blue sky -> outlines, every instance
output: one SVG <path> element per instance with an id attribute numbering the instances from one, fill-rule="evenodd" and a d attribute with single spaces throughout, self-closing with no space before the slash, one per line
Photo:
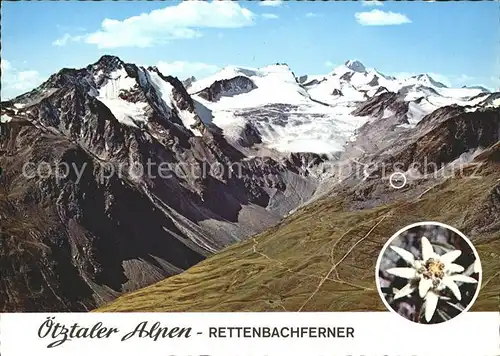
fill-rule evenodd
<path id="1" fill-rule="evenodd" d="M 2 2 L 2 98 L 8 98 L 33 88 L 53 73 L 64 67 L 80 68 L 94 62 L 103 54 L 114 54 L 126 61 L 144 65 L 158 65 L 162 71 L 184 78 L 190 75 L 203 77 L 227 65 L 258 67 L 277 62 L 287 62 L 296 75 L 328 73 L 333 67 L 351 59 L 358 59 L 368 67 L 373 67 L 386 74 L 398 75 L 403 74 L 431 73 L 435 78 L 453 86 L 480 84 L 492 88 L 499 88 L 500 63 L 499 24 L 500 5 L 496 2 L 384 2 L 288 2 L 270 1 L 261 3 L 252 1 L 211 3 L 167 1 L 161 2 L 109 2 L 50 1 L 46 2 Z"/>

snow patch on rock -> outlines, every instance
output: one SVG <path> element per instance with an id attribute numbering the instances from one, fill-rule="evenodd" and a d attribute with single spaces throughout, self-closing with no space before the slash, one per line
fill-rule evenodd
<path id="1" fill-rule="evenodd" d="M 137 122 L 146 122 L 147 120 L 145 113 L 146 103 L 132 103 L 122 99 L 118 96 L 124 91 L 131 90 L 137 83 L 135 79 L 128 76 L 127 72 L 122 67 L 109 74 L 104 83 L 98 90 L 98 94 L 97 98 L 110 109 L 112 113 L 119 122 L 129 126 L 138 127 Z"/>

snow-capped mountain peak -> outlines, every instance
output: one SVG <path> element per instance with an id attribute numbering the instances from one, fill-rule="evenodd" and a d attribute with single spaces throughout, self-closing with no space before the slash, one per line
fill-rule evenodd
<path id="1" fill-rule="evenodd" d="M 111 55 L 103 55 L 98 61 L 88 67 L 92 68 L 95 72 L 100 71 L 107 73 L 109 73 L 116 70 L 116 69 L 123 68 L 125 64 L 119 57 Z"/>
<path id="2" fill-rule="evenodd" d="M 414 80 L 419 84 L 426 86 L 438 88 L 446 88 L 446 85 L 433 79 L 429 74 L 418 74 L 420 75 L 413 76 L 409 78 Z"/>
<path id="3" fill-rule="evenodd" d="M 147 116 L 145 111 L 148 103 L 140 101 L 132 101 L 125 98 L 130 94 L 134 95 L 134 89 L 138 83 L 135 78 L 132 78 L 121 66 L 107 75 L 103 75 L 99 71 L 93 76 L 98 84 L 97 89 L 98 93 L 97 98 L 99 100 L 109 108 L 118 121 L 129 126 L 137 126 L 138 121 L 143 123 L 147 121 Z"/>
<path id="4" fill-rule="evenodd" d="M 473 106 L 484 101 L 486 97 L 477 97 L 484 90 L 468 88 L 448 88 L 427 74 L 417 75 L 401 79 L 385 75 L 374 69 L 366 67 L 358 60 L 348 60 L 327 75 L 297 77 L 287 64 L 277 63 L 259 68 L 228 66 L 211 76 L 197 80 L 193 78 L 184 84 L 176 78 L 161 72 L 155 67 L 146 68 L 124 62 L 116 56 L 103 56 L 97 62 L 81 69 L 64 69 L 54 75 L 39 88 L 16 99 L 15 104 L 29 105 L 51 95 L 61 89 L 61 96 L 72 90 L 81 98 L 91 97 L 106 106 L 119 123 L 143 130 L 151 126 L 169 127 L 175 125 L 195 135 L 203 135 L 206 129 L 220 130 L 230 141 L 241 142 L 241 137 L 250 132 L 261 138 L 263 144 L 278 151 L 328 153 L 341 151 L 344 144 L 357 128 L 371 118 L 358 116 L 351 114 L 360 104 L 384 93 L 394 93 L 394 100 L 407 102 L 408 109 L 405 114 L 411 124 L 415 124 L 427 114 L 440 107 L 453 104 Z"/>
<path id="5" fill-rule="evenodd" d="M 183 85 L 177 78 L 163 74 L 155 67 L 144 68 L 131 63 L 126 63 L 116 56 L 104 55 L 98 61 L 83 68 L 77 69 L 65 68 L 54 74 L 38 88 L 14 99 L 15 104 L 23 106 L 27 111 L 29 106 L 35 105 L 39 101 L 52 96 L 76 95 L 84 100 L 97 100 L 106 107 L 118 122 L 124 125 L 141 129 L 149 125 L 158 125 L 162 126 L 175 125 L 195 135 L 201 135 L 203 130 L 203 121 L 198 114 L 195 104 Z M 62 129 L 56 121 L 49 123 Z"/>
<path id="6" fill-rule="evenodd" d="M 307 91 L 299 85 L 295 76 L 288 65 L 277 63 L 260 68 L 253 68 L 230 66 L 224 68 L 217 73 L 208 77 L 194 82 L 189 89 L 190 94 L 199 96 L 210 101 L 217 101 L 221 100 L 221 105 L 229 107 L 237 107 L 241 108 L 250 106 L 252 107 L 274 103 L 281 103 L 285 104 L 301 102 L 308 99 Z M 204 93 L 211 90 L 212 94 Z"/>
<path id="7" fill-rule="evenodd" d="M 185 88 L 188 89 L 193 83 L 197 81 L 197 78 L 193 76 L 190 76 L 190 77 L 183 80 L 182 82 Z"/>
<path id="8" fill-rule="evenodd" d="M 363 73 L 366 72 L 366 68 L 365 67 L 360 61 L 356 60 L 347 60 L 344 65 L 351 70 L 355 72 Z"/>

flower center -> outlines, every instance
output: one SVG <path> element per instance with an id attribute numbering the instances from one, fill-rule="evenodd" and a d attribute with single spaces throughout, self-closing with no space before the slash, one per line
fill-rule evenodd
<path id="1" fill-rule="evenodd" d="M 431 258 L 426 261 L 425 266 L 425 270 L 423 274 L 425 278 L 434 280 L 433 281 L 433 282 L 441 280 L 444 276 L 445 272 L 445 264 L 440 261 L 433 258 Z"/>

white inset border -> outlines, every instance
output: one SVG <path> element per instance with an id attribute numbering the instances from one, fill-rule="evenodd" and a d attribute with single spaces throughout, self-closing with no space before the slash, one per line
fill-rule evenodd
<path id="1" fill-rule="evenodd" d="M 396 314 L 402 318 L 413 324 L 420 325 L 430 325 L 434 326 L 442 324 L 426 324 L 416 323 L 401 316 L 397 313 L 387 301 L 384 295 L 381 291 L 381 283 L 379 273 L 381 263 L 384 254 L 394 240 L 398 238 L 401 234 L 415 227 L 430 225 L 439 226 L 451 231 L 452 231 L 461 237 L 469 246 L 479 264 L 481 264 L 479 254 L 470 240 L 467 236 L 457 229 L 449 225 L 440 222 L 432 221 L 423 221 L 425 222 L 420 222 L 409 225 L 399 230 L 389 238 L 387 242 L 384 245 L 380 253 L 376 262 L 375 271 L 376 283 L 377 291 L 386 308 L 392 313 Z M 477 299 L 479 295 L 481 287 L 483 274 L 481 269 L 478 279 L 477 287 L 474 295 L 471 301 L 460 314 L 451 319 L 446 321 L 447 324 L 452 322 L 469 311 Z"/>

